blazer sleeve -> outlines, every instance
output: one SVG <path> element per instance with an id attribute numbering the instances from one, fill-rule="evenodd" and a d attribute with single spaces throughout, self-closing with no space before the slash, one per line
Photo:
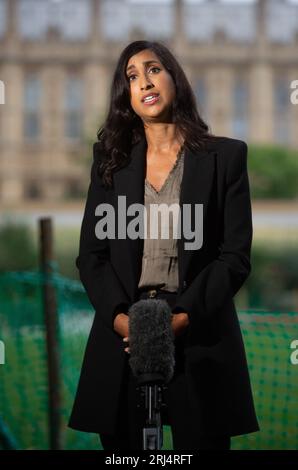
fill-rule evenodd
<path id="1" fill-rule="evenodd" d="M 100 220 L 95 214 L 96 207 L 101 203 L 105 202 L 105 190 L 101 183 L 97 170 L 98 166 L 98 153 L 97 142 L 93 146 L 93 161 L 91 171 L 91 175 L 82 223 L 80 235 L 79 254 L 76 260 L 76 265 L 79 271 L 81 281 L 87 293 L 88 297 L 96 312 L 99 312 L 105 324 L 108 328 L 113 329 L 113 323 L 115 315 L 120 311 L 127 310 L 129 306 L 129 300 L 125 291 L 122 286 L 120 281 L 115 272 L 109 258 L 109 247 L 108 238 L 100 239 L 96 237 L 95 230 L 96 223 Z M 104 295 L 104 309 L 101 303 Z"/>
<path id="2" fill-rule="evenodd" d="M 239 140 L 228 156 L 226 183 L 226 189 L 224 207 L 223 241 L 219 255 L 216 259 L 207 265 L 193 280 L 184 292 L 177 297 L 174 310 L 187 312 L 189 316 L 190 326 L 196 324 L 196 315 L 201 315 L 207 319 L 221 309 L 227 300 L 236 294 L 247 278 L 251 270 L 250 257 L 253 230 L 249 182 L 247 170 L 247 144 L 243 141 Z"/>

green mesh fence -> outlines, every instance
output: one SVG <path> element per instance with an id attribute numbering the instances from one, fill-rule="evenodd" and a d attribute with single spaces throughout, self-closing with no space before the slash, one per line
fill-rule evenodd
<path id="1" fill-rule="evenodd" d="M 23 273 L 5 273 L 0 276 L 0 340 L 5 346 L 5 363 L 0 366 L 0 449 L 8 445 L 21 449 L 49 449 L 47 365 L 42 303 L 42 278 L 37 271 Z M 291 364 L 291 342 L 298 338 L 298 312 L 273 312 L 246 310 L 240 310 L 238 314 L 245 344 L 257 413 L 261 429 L 259 432 L 232 438 L 232 449 L 298 449 L 298 365 Z M 56 274 L 53 279 L 57 295 L 59 323 L 59 337 L 61 364 L 62 402 L 61 412 L 62 420 L 62 449 L 100 449 L 97 434 L 79 432 L 69 429 L 66 424 L 69 416 L 80 371 L 84 350 L 94 313 L 82 286 L 79 282 L 68 280 Z M 169 426 L 164 426 L 164 449 L 172 449 L 171 433 Z"/>

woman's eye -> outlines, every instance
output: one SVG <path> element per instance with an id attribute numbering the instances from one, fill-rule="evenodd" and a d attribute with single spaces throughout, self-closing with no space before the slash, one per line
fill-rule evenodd
<path id="1" fill-rule="evenodd" d="M 153 70 L 156 70 L 160 71 L 160 68 L 158 67 L 151 67 L 153 68 L 149 69 L 149 72 Z M 131 78 L 136 76 L 137 75 L 133 74 L 129 76 L 128 79 L 130 82 L 131 80 Z"/>
<path id="2" fill-rule="evenodd" d="M 157 71 L 161 70 L 157 67 L 152 67 L 150 70 L 150 71 L 156 69 L 154 70 L 159 70 Z"/>

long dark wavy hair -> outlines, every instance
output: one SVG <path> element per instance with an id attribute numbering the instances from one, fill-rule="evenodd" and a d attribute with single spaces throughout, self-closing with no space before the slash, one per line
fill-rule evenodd
<path id="1" fill-rule="evenodd" d="M 215 136 L 210 132 L 209 127 L 203 120 L 199 114 L 194 93 L 183 70 L 174 56 L 166 46 L 161 43 L 142 40 L 131 42 L 122 52 L 115 69 L 110 91 L 110 102 L 108 114 L 105 121 L 97 132 L 99 150 L 101 155 L 99 166 L 99 172 L 104 186 L 108 188 L 113 186 L 113 172 L 127 165 L 130 160 L 131 147 L 145 137 L 144 124 L 142 120 L 134 111 L 130 102 L 130 84 L 126 74 L 127 63 L 132 56 L 146 49 L 153 51 L 172 78 L 176 89 L 176 96 L 172 108 L 172 122 L 176 124 L 178 130 L 184 139 L 184 146 L 189 148 L 193 151 L 203 147 L 207 141 L 212 140 Z"/>

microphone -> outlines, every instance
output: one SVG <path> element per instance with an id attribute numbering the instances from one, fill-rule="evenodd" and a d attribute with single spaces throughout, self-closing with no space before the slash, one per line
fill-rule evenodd
<path id="1" fill-rule="evenodd" d="M 175 363 L 174 348 L 174 335 L 171 325 L 171 309 L 168 303 L 162 299 L 142 299 L 132 304 L 128 311 L 129 319 L 129 337 L 130 357 L 129 362 L 133 375 L 136 377 L 137 387 L 140 393 L 138 407 L 146 411 L 147 417 L 142 431 L 143 437 L 143 450 L 150 450 L 161 449 L 163 444 L 163 429 L 161 419 L 161 409 L 165 404 L 163 398 L 163 392 L 164 384 L 169 382 L 173 376 Z"/>
<path id="2" fill-rule="evenodd" d="M 171 323 L 172 312 L 170 307 L 166 300 L 162 299 L 142 299 L 132 304 L 128 311 L 129 319 L 129 341 L 130 353 L 129 364 L 134 375 L 137 379 L 139 384 L 154 382 L 155 383 L 168 383 L 172 378 L 174 371 L 175 361 L 174 352 L 175 348 L 174 343 L 174 334 L 172 330 Z"/>

